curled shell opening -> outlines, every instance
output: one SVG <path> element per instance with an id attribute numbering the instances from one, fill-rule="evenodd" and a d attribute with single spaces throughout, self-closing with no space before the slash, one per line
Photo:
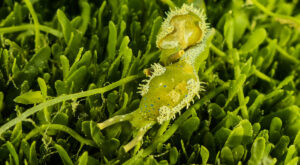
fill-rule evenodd
<path id="1" fill-rule="evenodd" d="M 176 49 L 183 50 L 189 47 L 201 42 L 206 32 L 207 26 L 205 22 L 206 17 L 205 17 L 203 12 L 195 8 L 191 5 L 184 5 L 180 9 L 176 9 L 167 14 L 167 17 L 163 23 L 161 29 L 160 33 L 158 35 L 156 43 L 158 48 L 165 50 L 168 49 Z"/>

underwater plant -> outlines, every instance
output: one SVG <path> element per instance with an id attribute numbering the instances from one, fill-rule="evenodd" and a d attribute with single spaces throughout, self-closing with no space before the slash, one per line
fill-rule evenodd
<path id="1" fill-rule="evenodd" d="M 197 59 L 204 51 L 207 46 L 208 38 L 211 38 L 213 34 L 213 30 L 208 30 L 203 12 L 193 7 L 184 4 L 180 9 L 176 9 L 171 11 L 163 23 L 160 32 L 157 37 L 157 47 L 161 49 L 161 54 L 160 63 L 156 63 L 152 64 L 151 68 L 146 70 L 146 75 L 150 77 L 148 80 L 144 80 L 145 84 L 141 84 L 139 93 L 143 96 L 138 109 L 128 114 L 115 116 L 103 122 L 98 124 L 99 129 L 103 129 L 118 122 L 129 121 L 138 131 L 133 140 L 124 146 L 125 151 L 127 152 L 140 142 L 141 142 L 144 135 L 153 125 L 157 123 L 161 124 L 170 119 L 175 119 L 176 115 L 185 107 L 188 107 L 196 95 L 200 98 L 199 92 L 204 90 L 197 73 L 199 67 Z"/>
<path id="2" fill-rule="evenodd" d="M 205 0 L 101 0 L 97 1 L 79 0 L 70 1 L 64 0 L 54 3 L 50 0 L 25 0 L 21 1 L 5 0 L 0 3 L 0 164 L 51 164 L 55 161 L 59 164 L 97 165 L 102 164 L 143 164 L 147 165 L 160 164 L 247 164 L 251 165 L 264 164 L 299 164 L 300 156 L 300 31 L 300 0 L 282 0 L 278 1 L 254 0 L 213 1 Z M 190 97 L 184 97 L 188 93 Z"/>

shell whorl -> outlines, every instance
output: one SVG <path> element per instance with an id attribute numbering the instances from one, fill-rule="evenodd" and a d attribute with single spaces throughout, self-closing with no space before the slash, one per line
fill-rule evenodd
<path id="1" fill-rule="evenodd" d="M 165 49 L 160 46 L 160 41 L 173 32 L 174 32 L 175 27 L 171 24 L 172 19 L 176 17 L 176 16 L 191 15 L 195 16 L 196 17 L 200 20 L 198 24 L 199 27 L 202 32 L 202 36 L 201 37 L 197 43 L 200 43 L 205 35 L 209 26 L 208 25 L 206 22 L 206 17 L 203 10 L 198 9 L 194 7 L 192 6 L 194 5 L 188 5 L 184 4 L 181 8 L 176 8 L 167 13 L 167 17 L 164 21 L 161 26 L 161 29 L 158 35 L 157 34 L 156 45 L 157 47 L 163 49 Z"/>
<path id="2" fill-rule="evenodd" d="M 203 38 L 203 41 L 202 42 L 195 45 L 191 47 L 187 50 L 185 52 L 181 57 L 180 60 L 183 60 L 192 65 L 194 65 L 195 61 L 199 55 L 203 52 L 208 45 L 203 43 L 206 43 L 206 41 L 214 31 L 210 29 L 208 29 L 206 34 Z"/>

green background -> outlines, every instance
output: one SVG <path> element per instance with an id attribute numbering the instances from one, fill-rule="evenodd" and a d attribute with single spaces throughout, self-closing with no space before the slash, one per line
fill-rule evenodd
<path id="1" fill-rule="evenodd" d="M 26 0 L 22 1 L 2 0 L 0 4 L 0 150 L 0 164 L 7 164 L 85 164 L 207 164 L 283 164 L 296 165 L 300 155 L 300 7 L 299 0 L 209 0 L 205 1 L 199 0 L 160 0 L 78 0 Z M 209 57 L 204 64 L 200 66 L 199 74 L 200 80 L 206 82 L 205 91 L 200 93 L 201 99 L 196 99 L 193 105 L 167 124 L 155 125 L 144 137 L 143 143 L 126 154 L 121 147 L 131 140 L 135 130 L 126 122 L 114 125 L 102 131 L 95 124 L 116 115 L 129 113 L 138 107 L 141 97 L 137 92 L 137 86 L 145 77 L 141 71 L 159 60 L 160 51 L 156 47 L 155 40 L 161 24 L 170 8 L 179 7 L 184 3 L 192 3 L 196 7 L 205 10 L 210 27 L 215 29 L 216 33 L 210 47 Z"/>

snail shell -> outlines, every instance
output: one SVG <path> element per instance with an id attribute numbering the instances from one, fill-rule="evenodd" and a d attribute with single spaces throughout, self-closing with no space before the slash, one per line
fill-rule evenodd
<path id="1" fill-rule="evenodd" d="M 193 7 L 193 5 L 188 5 L 184 4 L 181 8 L 173 10 L 167 14 L 167 18 L 164 21 L 162 25 L 159 33 L 157 37 L 156 44 L 158 48 L 162 50 L 161 58 L 160 62 L 166 65 L 175 62 L 183 55 L 182 51 L 188 49 L 188 48 L 198 44 L 202 41 L 208 30 L 208 26 L 205 21 L 206 19 L 204 12 Z"/>
<path id="2" fill-rule="evenodd" d="M 162 24 L 161 29 L 157 37 L 156 44 L 158 48 L 163 49 L 172 49 L 176 48 L 185 49 L 191 46 L 201 42 L 207 30 L 207 25 L 205 22 L 206 18 L 203 11 L 195 8 L 191 5 L 184 4 L 180 9 L 176 8 L 175 10 L 171 10 L 167 15 L 167 17 Z"/>

